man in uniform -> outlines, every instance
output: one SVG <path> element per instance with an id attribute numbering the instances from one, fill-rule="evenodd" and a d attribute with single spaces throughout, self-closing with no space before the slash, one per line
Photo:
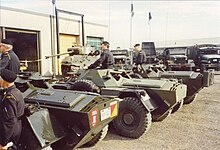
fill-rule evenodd
<path id="1" fill-rule="evenodd" d="M 144 51 L 142 50 L 141 49 L 140 44 L 135 44 L 134 46 L 134 50 L 136 53 L 136 55 L 135 62 L 134 62 L 136 66 L 139 65 L 140 65 L 146 62 L 146 55 Z"/>
<path id="2" fill-rule="evenodd" d="M 18 56 L 14 53 L 12 49 L 13 49 L 13 42 L 11 40 L 7 39 L 3 39 L 0 44 L 0 51 L 1 55 L 0 60 L 0 70 L 5 69 L 3 68 L 8 69 L 12 71 L 16 74 L 18 74 L 20 70 L 20 62 Z"/>
<path id="3" fill-rule="evenodd" d="M 24 100 L 22 96 L 20 91 L 15 87 L 14 82 L 17 76 L 15 73 L 10 70 L 6 69 L 2 69 L 0 72 L 1 79 L 0 80 L 0 85 L 3 89 L 4 93 L 3 92 L 3 97 L 0 101 L 0 149 L 7 149 L 6 145 L 10 142 L 12 142 L 13 146 L 9 148 L 14 149 L 16 149 L 16 146 L 18 141 L 20 137 L 22 126 L 21 121 L 20 119 L 24 112 L 24 106 L 25 108 Z"/>
<path id="4" fill-rule="evenodd" d="M 5 68 L 5 69 L 9 69 L 10 70 L 16 74 L 18 74 L 20 70 L 20 63 L 19 59 L 15 53 L 14 53 L 12 49 L 13 49 L 13 42 L 11 40 L 7 39 L 3 39 L 0 44 L 0 71 Z M 0 87 L 0 101 L 2 97 L 3 92 L 2 94 L 2 90 Z"/>
<path id="5" fill-rule="evenodd" d="M 93 69 L 100 66 L 101 69 L 108 69 L 113 68 L 114 62 L 113 54 L 109 51 L 109 42 L 105 41 L 103 41 L 101 45 L 102 50 L 103 52 L 101 54 L 100 58 L 97 60 L 87 68 L 89 69 Z"/>

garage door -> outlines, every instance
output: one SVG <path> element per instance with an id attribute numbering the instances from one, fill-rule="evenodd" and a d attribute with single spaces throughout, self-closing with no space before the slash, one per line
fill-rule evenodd
<path id="1" fill-rule="evenodd" d="M 76 45 L 80 45 L 79 42 L 79 36 L 75 35 L 61 34 L 60 35 L 60 53 L 66 53 L 68 48 L 69 48 Z"/>
<path id="2" fill-rule="evenodd" d="M 60 40 L 59 38 L 60 42 L 60 53 L 63 54 L 61 53 L 66 53 L 68 48 L 72 48 L 70 47 L 80 45 L 79 38 L 79 36 L 77 35 L 61 34 L 60 35 Z M 59 63 L 59 73 L 61 73 L 61 63 L 63 59 L 67 56 L 69 55 L 61 55 Z"/>

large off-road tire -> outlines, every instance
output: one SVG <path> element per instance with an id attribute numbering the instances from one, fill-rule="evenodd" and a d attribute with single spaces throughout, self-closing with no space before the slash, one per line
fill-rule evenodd
<path id="1" fill-rule="evenodd" d="M 130 74 L 129 74 L 131 78 L 142 79 L 143 78 L 140 74 L 136 73 L 132 73 Z"/>
<path id="2" fill-rule="evenodd" d="M 106 125 L 99 133 L 88 142 L 85 144 L 84 145 L 84 146 L 89 147 L 93 146 L 98 143 L 98 142 L 102 140 L 106 137 L 108 130 L 108 125 Z"/>
<path id="3" fill-rule="evenodd" d="M 183 99 L 181 100 L 173 107 L 172 112 L 173 113 L 174 113 L 180 109 L 182 108 L 184 101 Z"/>
<path id="4" fill-rule="evenodd" d="M 120 102 L 119 109 L 119 113 L 117 117 L 113 120 L 113 124 L 116 130 L 116 131 L 119 135 L 131 138 L 138 138 L 146 132 L 148 131 L 151 125 L 152 121 L 151 115 L 143 105 L 137 98 L 131 97 L 126 97 Z"/>
<path id="5" fill-rule="evenodd" d="M 99 87 L 95 85 L 92 81 L 88 80 L 81 79 L 83 80 L 77 80 L 74 82 L 70 82 L 71 86 L 71 90 L 83 91 L 90 92 L 99 93 L 100 91 Z"/>
<path id="6" fill-rule="evenodd" d="M 172 112 L 172 109 L 168 109 L 170 110 L 166 112 L 167 113 L 162 116 L 163 117 L 158 117 L 158 115 L 154 115 L 152 116 L 152 120 L 155 122 L 162 121 L 168 117 L 169 117 Z"/>
<path id="7" fill-rule="evenodd" d="M 191 103 L 196 99 L 197 95 L 196 93 L 194 96 L 188 99 L 185 98 L 184 100 L 184 104 L 190 104 Z"/>

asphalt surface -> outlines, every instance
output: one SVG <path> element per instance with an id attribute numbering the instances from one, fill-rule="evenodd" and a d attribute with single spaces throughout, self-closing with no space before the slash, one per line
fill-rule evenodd
<path id="1" fill-rule="evenodd" d="M 78 150 L 147 150 L 210 150 L 220 150 L 220 72 L 217 72 L 214 80 L 214 84 L 201 90 L 195 100 L 191 104 L 185 105 L 178 111 L 167 118 L 161 122 L 153 122 L 151 127 L 148 132 L 138 139 L 131 139 L 122 137 L 117 135 L 113 129 L 110 129 L 107 135 L 104 140 L 97 143 L 94 147 L 86 148 L 78 148 Z"/>

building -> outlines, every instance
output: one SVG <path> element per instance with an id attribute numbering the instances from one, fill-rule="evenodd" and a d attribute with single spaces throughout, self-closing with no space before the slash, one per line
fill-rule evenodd
<path id="1" fill-rule="evenodd" d="M 44 75 L 47 71 L 58 74 L 59 67 L 59 63 L 56 59 L 56 57 L 53 57 L 46 59 L 45 56 L 49 56 L 57 54 L 56 42 L 55 23 L 55 16 L 51 15 L 44 14 L 6 7 L 0 6 L 0 40 L 3 38 L 11 38 L 15 41 L 14 44 L 14 50 L 16 54 L 17 54 L 21 61 L 26 60 L 28 63 L 28 70 L 33 71 L 37 71 Z M 61 17 L 63 18 L 59 18 L 59 29 L 60 53 L 67 52 L 67 48 L 74 46 L 82 46 L 82 29 L 80 20 Z M 94 23 L 84 22 L 84 34 L 85 44 L 87 45 L 96 47 L 96 50 L 100 48 L 99 46 L 102 40 L 106 39 L 108 31 L 108 26 Z M 61 63 L 61 59 L 66 56 L 62 56 L 59 60 Z M 35 61 L 33 62 L 28 62 L 30 61 Z"/>

